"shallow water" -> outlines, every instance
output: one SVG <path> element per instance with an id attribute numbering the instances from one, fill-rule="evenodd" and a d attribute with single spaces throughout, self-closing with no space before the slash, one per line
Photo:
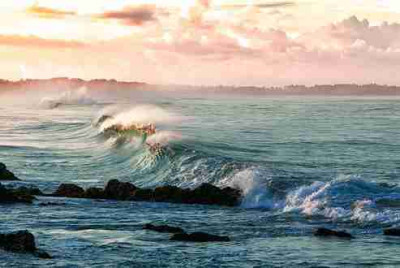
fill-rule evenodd
<path id="1" fill-rule="evenodd" d="M 84 95 L 60 94 L 61 105 L 55 108 L 44 104 L 45 93 L 24 102 L 0 101 L 0 159 L 25 182 L 12 184 L 30 184 L 39 186 L 44 192 L 51 192 L 62 182 L 72 182 L 84 186 L 103 186 L 108 180 L 116 178 L 145 187 L 172 184 L 184 187 L 195 187 L 203 182 L 240 187 L 246 194 L 239 208 L 136 202 L 120 202 L 73 199 L 39 198 L 34 205 L 0 206 L 0 229 L 6 231 L 28 229 L 37 235 L 39 246 L 54 255 L 54 260 L 45 261 L 22 255 L 0 252 L 0 266 L 109 267 L 202 267 L 277 267 L 288 266 L 321 267 L 360 266 L 400 266 L 400 258 L 396 253 L 400 245 L 400 239 L 382 236 L 382 228 L 400 225 L 400 207 L 396 207 L 391 201 L 400 199 L 400 129 L 400 100 L 391 98 L 321 97 L 266 97 L 243 95 L 216 95 L 202 96 L 198 94 L 141 92 L 89 93 Z M 114 123 L 151 122 L 156 124 L 159 134 L 148 139 L 149 143 L 161 143 L 165 149 L 165 155 L 156 157 L 134 137 L 107 138 L 101 133 L 103 126 L 94 126 L 95 121 L 103 114 L 113 114 Z M 209 244 L 189 244 L 169 241 L 169 236 L 141 230 L 142 225 L 150 222 L 177 225 L 188 231 L 206 231 L 214 234 L 229 235 L 233 242 Z M 358 238 L 351 241 L 312 238 L 312 229 L 318 226 L 347 230 Z M 50 200 L 61 205 L 44 207 L 39 204 Z"/>

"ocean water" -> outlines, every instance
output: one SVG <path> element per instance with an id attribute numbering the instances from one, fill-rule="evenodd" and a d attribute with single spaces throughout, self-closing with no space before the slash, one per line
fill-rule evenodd
<path id="1" fill-rule="evenodd" d="M 206 181 L 222 187 L 227 185 L 242 188 L 244 195 L 241 205 L 234 208 L 160 203 L 104 201 L 41 197 L 31 205 L 0 205 L 0 228 L 2 232 L 28 229 L 36 235 L 39 247 L 49 252 L 55 259 L 40 260 L 30 256 L 0 252 L 0 267 L 308 267 L 400 267 L 400 239 L 382 236 L 382 229 L 400 225 L 400 99 L 388 97 L 348 97 L 278 96 L 213 94 L 137 91 L 94 92 L 81 91 L 0 95 L 0 160 L 24 181 L 7 185 L 35 185 L 45 192 L 52 192 L 62 182 L 76 183 L 84 187 L 104 185 L 110 179 L 129 181 L 142 188 L 170 184 L 185 187 L 195 187 Z M 186 243 L 169 241 L 169 235 L 141 230 L 144 223 L 167 224 L 179 226 L 190 232 L 199 231 L 231 236 L 232 241 L 227 243 Z M 151 144 L 161 143 L 166 153 L 156 157 L 134 137 L 106 137 L 102 131 L 109 124 L 151 123 L 157 126 L 157 133 L 146 141 Z M 353 241 L 312 237 L 312 230 L 317 227 L 344 229 L 356 236 Z M 112 120 L 96 126 L 96 121 L 105 114 L 114 116 Z M 40 206 L 47 202 L 57 202 L 57 206 Z"/>

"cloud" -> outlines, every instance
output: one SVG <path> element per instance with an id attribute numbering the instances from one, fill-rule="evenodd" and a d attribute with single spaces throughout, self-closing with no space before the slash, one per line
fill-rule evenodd
<path id="1" fill-rule="evenodd" d="M 56 49 L 65 48 L 81 48 L 86 46 L 86 44 L 80 42 L 54 39 L 46 39 L 34 36 L 9 35 L 0 35 L 0 46 L 24 47 L 46 48 L 50 49 L 52 48 Z"/>
<path id="2" fill-rule="evenodd" d="M 364 50 L 363 54 L 368 54 L 374 51 L 398 52 L 400 48 L 400 24 L 396 23 L 390 24 L 386 22 L 375 26 L 371 25 L 367 19 L 361 20 L 354 16 L 337 23 L 322 27 L 315 32 L 306 34 L 299 38 L 300 41 L 306 44 L 309 48 L 314 50 L 337 51 L 345 52 L 358 51 Z"/>
<path id="3" fill-rule="evenodd" d="M 215 14 L 209 1 L 197 3 L 186 11 L 192 11 L 179 16 L 158 17 L 159 23 L 150 23 L 138 29 L 131 35 L 101 42 L 85 43 L 47 39 L 29 36 L 0 36 L 0 46 L 8 46 L 31 47 L 33 56 L 37 48 L 78 48 L 87 46 L 91 49 L 51 50 L 40 58 L 43 62 L 49 62 L 49 68 L 42 72 L 36 61 L 37 57 L 32 57 L 32 69 L 38 66 L 38 75 L 45 74 L 51 76 L 58 69 L 54 66 L 71 66 L 65 74 L 87 78 L 104 77 L 125 80 L 138 80 L 154 83 L 215 84 L 256 85 L 272 85 L 328 83 L 400 83 L 397 73 L 400 61 L 400 25 L 396 23 L 385 23 L 374 25 L 368 21 L 354 17 L 320 27 L 313 31 L 293 34 L 280 28 L 270 28 L 266 25 L 231 18 L 229 13 L 223 18 L 216 16 L 221 14 Z M 119 12 L 109 12 L 105 19 L 110 19 L 132 24 L 132 14 L 141 19 L 133 24 L 143 24 L 148 21 L 155 20 L 132 13 L 132 9 L 125 9 Z M 149 8 L 153 18 L 159 12 Z"/>
<path id="4" fill-rule="evenodd" d="M 395 76 L 386 74 L 393 73 L 398 68 L 400 60 L 400 25 L 384 23 L 374 26 L 366 20 L 361 20 L 355 17 L 351 17 L 340 22 L 321 27 L 315 31 L 291 37 L 285 31 L 277 29 L 262 29 L 252 25 L 229 22 L 214 23 L 210 21 L 204 21 L 200 24 L 192 24 L 186 27 L 176 28 L 168 33 L 168 38 L 143 43 L 144 51 L 151 51 L 151 58 L 161 71 L 165 67 L 166 77 L 170 76 L 176 80 L 180 79 L 173 72 L 186 74 L 190 65 L 190 73 L 184 83 L 201 83 L 202 78 L 213 83 L 250 83 L 254 84 L 327 83 L 358 82 L 363 83 L 375 82 L 386 83 L 395 80 Z M 225 73 L 220 77 L 213 77 L 214 73 Z M 204 27 L 205 23 L 213 25 L 212 27 Z"/>
<path id="5" fill-rule="evenodd" d="M 277 8 L 286 7 L 290 7 L 295 5 L 295 2 L 277 2 L 273 3 L 269 2 L 267 3 L 248 4 L 228 4 L 220 6 L 220 8 L 229 9 L 238 9 L 246 7 L 255 7 L 261 9 Z"/>
<path id="6" fill-rule="evenodd" d="M 49 8 L 47 7 L 42 7 L 37 5 L 33 5 L 26 10 L 27 13 L 33 15 L 43 18 L 47 18 L 58 19 L 63 18 L 67 16 L 71 16 L 76 15 L 76 13 L 72 11 L 67 11 Z"/>
<path id="7" fill-rule="evenodd" d="M 155 16 L 156 10 L 156 6 L 146 5 L 141 5 L 143 6 L 129 7 L 119 11 L 109 11 L 95 17 L 105 19 L 110 19 L 122 21 L 125 25 L 138 26 L 142 25 L 147 22 L 155 21 L 157 20 Z"/>

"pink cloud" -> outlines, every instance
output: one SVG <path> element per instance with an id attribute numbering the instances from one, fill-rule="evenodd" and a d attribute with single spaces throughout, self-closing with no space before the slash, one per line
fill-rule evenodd
<path id="1" fill-rule="evenodd" d="M 86 46 L 86 44 L 80 42 L 54 39 L 46 39 L 35 36 L 10 35 L 0 35 L 0 46 L 24 47 L 48 48 L 82 48 Z"/>

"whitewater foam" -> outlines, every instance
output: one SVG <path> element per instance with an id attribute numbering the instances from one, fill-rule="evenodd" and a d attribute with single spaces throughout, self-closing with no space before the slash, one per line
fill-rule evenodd
<path id="1" fill-rule="evenodd" d="M 310 217 L 314 216 L 323 217 L 332 221 L 349 220 L 359 224 L 367 224 L 380 223 L 391 224 L 400 222 L 400 211 L 389 209 L 379 210 L 375 202 L 377 200 L 385 199 L 392 200 L 398 200 L 400 189 L 392 186 L 389 187 L 384 185 L 366 181 L 361 179 L 357 176 L 339 176 L 327 182 L 315 181 L 308 185 L 297 186 L 293 185 L 292 188 L 273 189 L 271 185 L 286 186 L 290 184 L 276 183 L 267 171 L 259 168 L 252 167 L 240 171 L 231 176 L 227 177 L 220 181 L 219 186 L 229 186 L 241 189 L 243 194 L 241 207 L 246 208 L 266 208 L 276 210 L 282 213 L 299 213 Z"/>
<path id="2" fill-rule="evenodd" d="M 101 125 L 101 129 L 102 131 L 114 125 L 121 125 L 125 127 L 128 127 L 132 125 L 143 124 L 170 124 L 179 122 L 183 118 L 159 107 L 152 105 L 140 105 L 127 110 L 119 111 L 112 107 L 107 108 L 107 111 L 113 111 L 112 118 L 103 122 Z"/>
<path id="3" fill-rule="evenodd" d="M 55 96 L 51 96 L 43 97 L 40 101 L 39 105 L 42 107 L 49 108 L 51 109 L 56 108 L 62 105 L 92 105 L 98 103 L 90 96 L 86 87 L 82 87 L 76 90 L 65 91 L 60 94 L 61 95 Z"/>

